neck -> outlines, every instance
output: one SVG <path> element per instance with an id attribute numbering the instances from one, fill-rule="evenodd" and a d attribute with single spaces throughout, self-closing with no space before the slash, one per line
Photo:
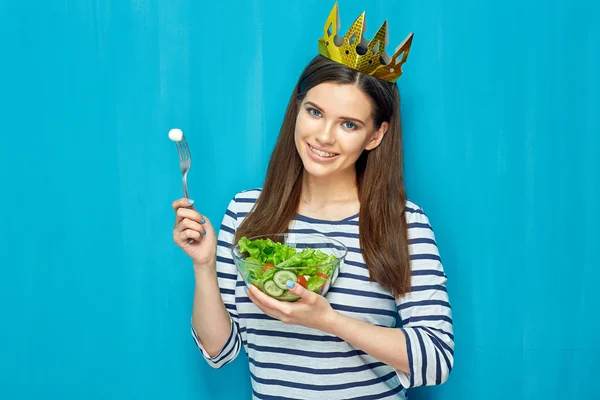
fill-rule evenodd
<path id="1" fill-rule="evenodd" d="M 316 177 L 309 175 L 305 170 L 302 180 L 302 186 L 301 203 L 308 204 L 319 208 L 331 203 L 358 201 L 358 191 L 356 181 L 356 172 L 354 168 L 349 168 L 349 171 L 332 176 L 324 177 Z"/>

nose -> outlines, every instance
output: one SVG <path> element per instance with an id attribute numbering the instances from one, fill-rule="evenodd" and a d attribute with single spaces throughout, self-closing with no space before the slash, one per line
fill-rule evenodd
<path id="1" fill-rule="evenodd" d="M 335 141 L 334 124 L 330 123 L 327 123 L 320 132 L 316 135 L 316 139 L 319 144 L 324 146 L 333 144 Z"/>

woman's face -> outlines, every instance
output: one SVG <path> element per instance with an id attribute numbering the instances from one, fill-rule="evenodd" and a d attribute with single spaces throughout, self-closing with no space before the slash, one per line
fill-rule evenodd
<path id="1" fill-rule="evenodd" d="M 346 172 L 349 168 L 353 169 L 355 163 L 364 150 L 371 150 L 378 146 L 388 128 L 388 123 L 384 122 L 378 130 L 375 126 L 372 117 L 372 106 L 370 98 L 355 85 L 332 83 L 323 83 L 309 90 L 300 106 L 295 127 L 295 143 L 305 169 L 311 176 L 320 177 Z"/>

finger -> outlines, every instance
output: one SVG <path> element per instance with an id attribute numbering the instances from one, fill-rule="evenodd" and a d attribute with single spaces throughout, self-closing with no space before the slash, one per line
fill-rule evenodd
<path id="1" fill-rule="evenodd" d="M 255 303 L 261 310 L 265 311 L 264 309 L 266 308 L 261 299 L 260 294 L 262 294 L 262 292 L 257 288 L 253 285 L 248 285 L 250 286 L 246 289 L 246 293 L 253 303 Z"/>
<path id="2" fill-rule="evenodd" d="M 301 297 L 302 298 L 308 299 L 312 298 L 313 295 L 317 297 L 317 294 L 310 291 L 305 288 L 301 285 L 292 281 L 288 280 L 286 284 L 289 289 L 289 291 L 296 295 Z"/>
<path id="3" fill-rule="evenodd" d="M 253 296 L 261 305 L 268 308 L 281 314 L 287 315 L 289 312 L 289 304 L 285 302 L 280 301 L 269 296 L 253 285 L 250 285 L 250 289 L 248 290 L 249 296 Z"/>
<path id="4" fill-rule="evenodd" d="M 194 200 L 185 198 L 180 198 L 182 199 L 175 200 L 172 204 L 172 208 L 176 211 L 180 208 L 184 207 L 185 208 L 192 207 L 194 203 Z"/>
<path id="5" fill-rule="evenodd" d="M 188 229 L 194 230 L 203 233 L 205 232 L 205 228 L 202 224 L 187 218 L 185 218 L 178 224 L 177 229 L 182 231 Z"/>
<path id="6" fill-rule="evenodd" d="M 199 241 L 202 237 L 201 233 L 197 231 L 189 229 L 187 229 L 183 231 L 178 235 L 179 241 L 179 243 L 182 244 L 188 243 L 188 239 L 192 239 L 196 241 Z"/>
<path id="7" fill-rule="evenodd" d="M 196 215 L 200 217 L 200 219 L 199 223 L 203 226 L 203 229 L 201 230 L 204 234 L 204 231 L 208 232 L 210 231 L 214 231 L 214 229 L 211 222 L 209 218 L 204 215 L 198 214 Z"/>
<path id="8" fill-rule="evenodd" d="M 176 212 L 176 225 L 180 224 L 182 220 L 186 218 L 196 222 L 199 223 L 203 223 L 203 216 L 195 210 L 194 209 L 184 208 L 179 208 Z"/>
<path id="9" fill-rule="evenodd" d="M 246 292 L 251 301 L 262 311 L 266 314 L 276 319 L 283 320 L 282 313 L 278 310 L 268 306 L 260 299 L 264 296 L 268 297 L 258 289 L 251 285 L 251 289 L 246 289 Z"/>

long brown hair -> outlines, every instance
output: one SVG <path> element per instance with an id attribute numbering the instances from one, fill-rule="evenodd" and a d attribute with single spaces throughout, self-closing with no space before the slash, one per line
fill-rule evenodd
<path id="1" fill-rule="evenodd" d="M 275 233 L 284 233 L 288 231 L 290 222 L 297 214 L 302 188 L 303 164 L 296 148 L 294 137 L 296 120 L 301 103 L 310 89 L 324 82 L 358 85 L 372 100 L 375 127 L 379 128 L 384 121 L 389 122 L 389 128 L 380 145 L 371 151 L 364 151 L 356 163 L 358 194 L 360 205 L 359 216 L 360 248 L 372 280 L 391 291 L 398 298 L 411 290 L 411 272 L 408 248 L 407 223 L 405 218 L 406 196 L 403 173 L 402 143 L 399 92 L 396 84 L 368 76 L 319 55 L 310 62 L 300 77 L 289 102 L 276 144 L 269 163 L 262 191 L 254 207 L 236 231 L 236 241 L 245 236 L 249 237 Z"/>

